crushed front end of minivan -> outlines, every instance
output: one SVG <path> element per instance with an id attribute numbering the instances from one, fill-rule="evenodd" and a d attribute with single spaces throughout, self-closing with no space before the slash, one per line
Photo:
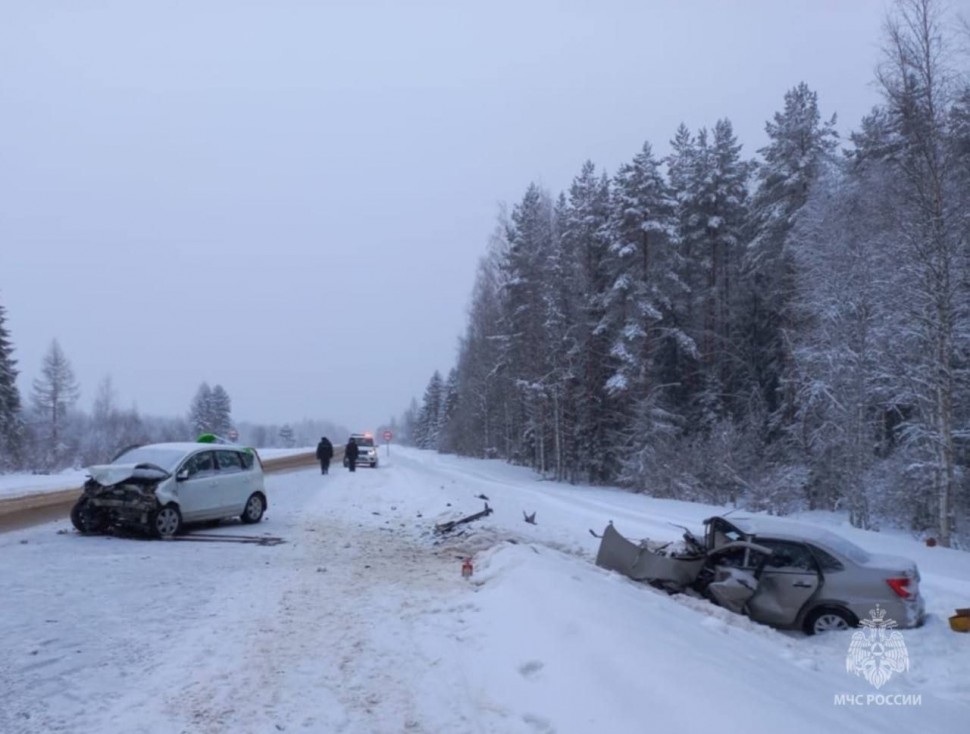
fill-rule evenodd
<path id="1" fill-rule="evenodd" d="M 169 472 L 155 465 L 143 463 L 123 465 L 116 464 L 93 466 L 87 469 L 90 476 L 84 485 L 83 492 L 70 512 L 73 526 L 81 533 L 90 534 L 109 532 L 115 529 L 150 531 L 154 514 L 165 502 L 156 495 L 159 484 L 172 477 Z"/>

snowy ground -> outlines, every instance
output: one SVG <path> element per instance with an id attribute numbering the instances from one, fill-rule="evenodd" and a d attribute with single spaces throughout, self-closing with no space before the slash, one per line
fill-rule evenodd
<path id="1" fill-rule="evenodd" d="M 717 508 L 538 481 L 531 472 L 500 463 L 445 457 L 394 446 L 378 470 L 300 471 L 266 477 L 271 505 L 266 521 L 255 528 L 232 525 L 205 532 L 271 534 L 288 540 L 279 546 L 80 537 L 64 521 L 0 536 L 0 731 L 6 734 L 178 732 L 208 734 L 291 732 L 506 734 L 675 731 L 762 732 L 953 732 L 965 730 L 970 712 L 970 636 L 951 633 L 945 620 L 955 606 L 970 606 L 970 557 L 961 552 L 926 548 L 903 537 L 843 531 L 870 550 L 909 555 L 919 562 L 931 617 L 924 628 L 904 632 L 911 666 L 879 690 L 844 671 L 849 633 L 812 638 L 767 629 L 701 601 L 667 596 L 593 565 L 597 543 L 587 529 L 601 530 L 610 519 L 628 537 L 678 538 L 673 522 L 696 526 Z M 468 534 L 438 544 L 432 525 L 480 510 L 486 494 L 495 514 L 468 527 Z M 841 693 L 884 696 L 851 707 L 834 703 Z M 471 556 L 475 569 L 471 580 L 460 577 L 461 560 Z M 919 696 L 920 705 L 878 705 L 904 701 L 899 696 Z M 522 512 L 536 512 L 537 526 L 523 523 Z"/>
<path id="2" fill-rule="evenodd" d="M 0 474 L 0 499 L 5 499 L 40 493 L 72 489 L 79 487 L 85 482 L 86 473 L 83 469 L 79 470 L 71 469 L 53 474 Z M 258 449 L 259 455 L 264 459 L 275 458 L 314 451 L 316 447 L 292 449 Z"/>

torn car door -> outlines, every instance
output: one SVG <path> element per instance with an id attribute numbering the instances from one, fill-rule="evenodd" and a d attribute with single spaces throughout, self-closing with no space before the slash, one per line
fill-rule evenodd
<path id="1" fill-rule="evenodd" d="M 787 626 L 794 623 L 800 611 L 821 586 L 821 575 L 814 557 L 807 546 L 799 542 L 758 538 L 758 543 L 771 548 L 773 552 L 760 575 L 758 588 L 748 603 L 748 614 L 755 621 L 776 626 Z"/>
<path id="2" fill-rule="evenodd" d="M 595 564 L 606 569 L 620 572 L 634 580 L 670 584 L 676 587 L 686 588 L 693 582 L 705 561 L 704 557 L 695 555 L 679 556 L 672 554 L 663 554 L 645 542 L 637 544 L 622 536 L 610 523 L 603 532 Z"/>

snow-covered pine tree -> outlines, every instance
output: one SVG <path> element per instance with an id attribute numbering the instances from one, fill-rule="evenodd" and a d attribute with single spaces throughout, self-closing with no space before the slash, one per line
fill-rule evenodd
<path id="1" fill-rule="evenodd" d="M 40 377 L 33 381 L 32 402 L 35 413 L 36 434 L 40 444 L 35 451 L 42 467 L 48 471 L 62 467 L 64 461 L 69 459 L 70 449 L 66 442 L 65 430 L 69 412 L 79 398 L 80 390 L 70 363 L 55 338 L 43 359 Z"/>
<path id="2" fill-rule="evenodd" d="M 227 436 L 232 425 L 231 412 L 231 400 L 227 392 L 221 385 L 217 384 L 212 388 L 209 403 L 209 414 L 210 430 L 220 436 Z"/>
<path id="3" fill-rule="evenodd" d="M 739 156 L 741 150 L 729 121 L 723 118 L 717 122 L 712 135 L 704 128 L 692 139 L 681 125 L 672 144 L 673 151 L 669 159 L 671 188 L 677 204 L 677 217 L 684 271 L 681 279 L 687 288 L 684 331 L 699 348 L 698 371 L 691 373 L 688 355 L 680 355 L 684 362 L 681 372 L 689 404 L 690 424 L 703 431 L 731 413 L 726 386 L 731 379 L 736 355 L 732 354 L 731 333 L 735 322 L 731 306 L 739 277 L 741 232 L 747 213 L 747 184 L 751 166 Z"/>
<path id="4" fill-rule="evenodd" d="M 440 423 L 444 401 L 444 382 L 439 371 L 436 370 L 430 379 L 425 391 L 416 424 L 416 433 L 415 437 L 418 448 L 438 450 L 439 445 Z"/>
<path id="5" fill-rule="evenodd" d="M 674 202 L 649 143 L 645 143 L 631 163 L 622 165 L 613 180 L 609 228 L 610 244 L 607 262 L 610 286 L 605 293 L 604 326 L 611 339 L 611 355 L 615 368 L 607 383 L 607 390 L 619 410 L 623 410 L 622 422 L 631 451 L 620 478 L 625 485 L 644 486 L 650 482 L 654 467 L 644 457 L 653 456 L 659 434 L 669 435 L 671 416 L 660 407 L 664 402 L 656 359 L 664 350 L 664 342 L 674 342 L 673 347 L 697 351 L 692 341 L 680 328 L 674 306 L 684 297 L 686 287 L 681 281 Z M 659 419 L 664 427 L 650 425 L 652 419 Z"/>
<path id="6" fill-rule="evenodd" d="M 833 161 L 838 141 L 834 116 L 823 123 L 816 94 L 803 82 L 785 93 L 783 110 L 764 126 L 771 142 L 759 151 L 764 161 L 757 167 L 758 186 L 752 201 L 746 236 L 748 242 L 744 259 L 744 283 L 739 300 L 740 315 L 734 339 L 740 351 L 738 362 L 743 365 L 743 373 L 731 386 L 732 391 L 743 391 L 744 401 L 750 404 L 752 398 L 764 406 L 767 413 L 775 416 L 775 425 L 784 426 L 792 423 L 795 406 L 790 345 L 793 329 L 791 301 L 795 293 L 795 275 L 789 237 L 821 171 Z M 758 393 L 748 397 L 753 386 Z"/>
<path id="7" fill-rule="evenodd" d="M 444 453 L 454 453 L 454 448 L 451 441 L 452 437 L 451 425 L 456 418 L 459 407 L 458 372 L 456 367 L 450 370 L 447 379 L 444 384 L 439 422 L 439 431 L 438 450 Z"/>
<path id="8" fill-rule="evenodd" d="M 576 323 L 568 330 L 569 344 L 551 344 L 555 354 L 562 354 L 564 345 L 568 347 L 569 363 L 562 366 L 563 379 L 575 387 L 570 402 L 575 412 L 570 431 L 575 438 L 575 459 L 578 478 L 602 484 L 613 479 L 622 447 L 621 436 L 625 419 L 618 402 L 609 396 L 608 383 L 616 368 L 616 359 L 611 352 L 611 337 L 606 320 L 606 296 L 611 285 L 608 264 L 610 241 L 610 184 L 605 174 L 597 174 L 594 164 L 588 160 L 571 184 L 561 226 L 561 235 L 564 251 L 575 263 L 574 269 L 562 266 L 570 290 L 574 292 L 572 306 L 566 300 L 560 308 L 570 309 L 558 319 L 567 317 Z"/>
<path id="9" fill-rule="evenodd" d="M 197 435 L 204 433 L 214 431 L 212 420 L 213 415 L 212 408 L 212 388 L 204 380 L 200 385 L 190 405 L 189 418 L 189 422 L 196 434 Z"/>
<path id="10" fill-rule="evenodd" d="M 0 303 L 0 472 L 11 470 L 20 466 L 22 461 L 24 429 L 20 394 L 16 384 L 18 373 L 16 366 L 17 362 L 13 357 L 13 348 L 6 322 L 6 314 L 4 306 Z"/>
<path id="11" fill-rule="evenodd" d="M 508 366 L 508 379 L 515 392 L 505 399 L 506 424 L 511 446 L 510 456 L 541 471 L 545 470 L 544 440 L 548 409 L 545 380 L 549 374 L 551 350 L 559 347 L 549 343 L 545 329 L 548 290 L 547 269 L 553 246 L 554 232 L 552 206 L 548 194 L 532 183 L 520 203 L 513 208 L 507 236 L 508 246 L 502 266 L 503 286 L 503 326 L 507 330 L 501 343 L 504 348 L 503 360 Z"/>

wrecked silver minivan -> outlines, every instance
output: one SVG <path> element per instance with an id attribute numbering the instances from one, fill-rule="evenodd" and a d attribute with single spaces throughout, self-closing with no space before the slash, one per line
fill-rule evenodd
<path id="1" fill-rule="evenodd" d="M 749 616 L 752 620 L 780 628 L 800 629 L 809 634 L 855 627 L 874 608 L 885 610 L 898 627 L 916 627 L 924 621 L 924 599 L 919 593 L 919 574 L 914 561 L 901 557 L 870 554 L 840 536 L 813 526 L 760 517 L 728 518 L 717 516 L 706 519 L 704 536 L 700 539 L 686 529 L 682 543 L 631 542 L 609 524 L 602 535 L 596 564 L 673 593 L 698 594 L 734 612 Z"/>
<path id="2" fill-rule="evenodd" d="M 72 522 L 77 530 L 86 534 L 107 532 L 113 529 L 140 530 L 162 538 L 175 536 L 186 523 L 217 520 L 238 517 L 247 524 L 260 521 L 267 505 L 262 467 L 255 451 L 240 446 L 205 443 L 165 443 L 133 447 L 124 451 L 109 464 L 88 467 L 89 478 L 71 513 Z"/>

